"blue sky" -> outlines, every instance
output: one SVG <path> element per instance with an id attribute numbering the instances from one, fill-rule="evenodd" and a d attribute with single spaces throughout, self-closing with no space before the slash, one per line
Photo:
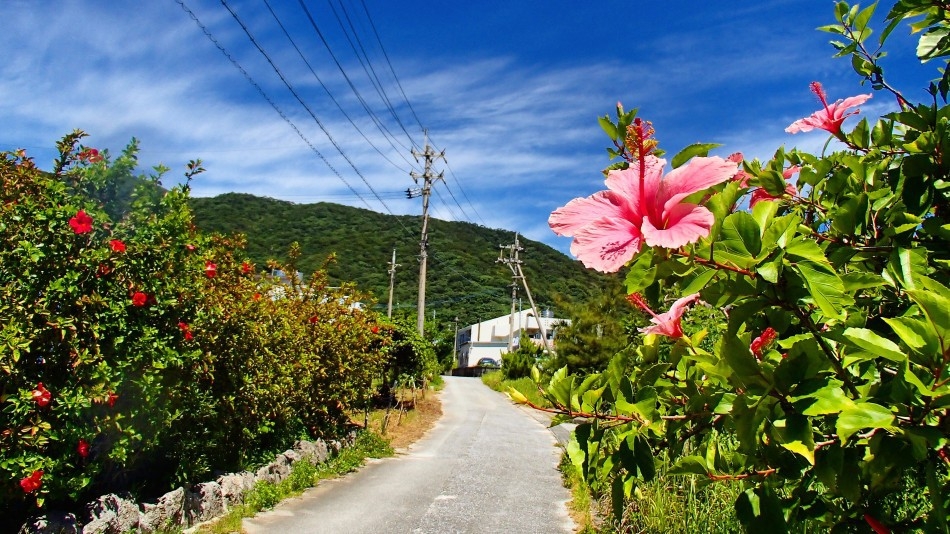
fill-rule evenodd
<path id="1" fill-rule="evenodd" d="M 415 185 L 408 172 L 422 170 L 409 151 L 424 144 L 423 126 L 447 159 L 434 167 L 445 172 L 445 183 L 436 184 L 431 216 L 516 231 L 567 252 L 570 240 L 554 236 L 545 223 L 550 212 L 570 200 L 602 189 L 607 143 L 595 119 L 611 112 L 618 100 L 654 124 L 661 147 L 673 154 L 692 142 L 722 142 L 721 156 L 740 151 L 748 157 L 768 158 L 780 144 L 819 151 L 826 138 L 821 133 L 787 135 L 784 127 L 819 108 L 807 84 L 821 80 L 831 100 L 865 92 L 846 60 L 834 60 L 829 35 L 814 28 L 833 22 L 833 2 L 826 0 L 771 0 L 634 2 L 614 0 L 587 2 L 459 2 L 356 0 L 305 0 L 313 25 L 298 0 L 280 0 L 260 0 L 228 0 L 228 4 L 306 106 L 300 103 L 223 4 L 216 0 L 181 0 L 286 117 L 286 121 L 212 42 L 177 0 L 4 0 L 4 30 L 0 35 L 0 151 L 25 147 L 41 167 L 49 168 L 56 139 L 78 127 L 91 134 L 85 144 L 118 152 L 133 136 L 141 142 L 140 162 L 144 170 L 161 163 L 173 168 L 165 184 L 175 183 L 188 159 L 201 158 L 207 171 L 192 184 L 195 197 L 238 191 L 301 203 L 328 201 L 397 214 L 421 214 L 421 201 L 404 199 L 404 190 Z M 937 75 L 932 67 L 917 64 L 907 28 L 899 28 L 886 65 L 890 80 L 912 100 L 923 101 L 926 82 Z M 861 110 L 873 117 L 895 109 L 894 100 L 878 93 Z M 357 40 L 344 34 L 337 18 L 356 29 Z M 366 73 L 375 73 L 390 111 Z M 368 59 L 362 66 L 353 49 L 363 49 Z M 275 21 L 281 21 L 306 63 Z"/>

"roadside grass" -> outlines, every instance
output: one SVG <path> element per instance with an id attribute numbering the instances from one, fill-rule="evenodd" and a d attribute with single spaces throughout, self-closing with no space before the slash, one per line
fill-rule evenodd
<path id="1" fill-rule="evenodd" d="M 521 393 L 533 404 L 543 407 L 549 407 L 550 405 L 547 400 L 542 397 L 536 385 L 529 377 L 525 377 L 511 380 L 505 379 L 500 370 L 487 372 L 481 376 L 482 382 L 492 389 L 499 392 L 506 393 L 510 387 Z"/>
<path id="2" fill-rule="evenodd" d="M 305 490 L 316 485 L 322 480 L 339 477 L 355 470 L 362 466 L 367 458 L 380 458 L 392 456 L 394 452 L 388 441 L 372 431 L 363 430 L 359 432 L 353 446 L 345 448 L 322 464 L 314 465 L 306 461 L 301 461 L 294 464 L 289 477 L 277 484 L 260 480 L 245 496 L 244 503 L 233 508 L 225 515 L 213 522 L 200 526 L 197 532 L 207 534 L 229 534 L 242 532 L 242 522 L 244 518 L 251 517 L 262 511 L 271 509 L 284 499 L 299 495 Z"/>

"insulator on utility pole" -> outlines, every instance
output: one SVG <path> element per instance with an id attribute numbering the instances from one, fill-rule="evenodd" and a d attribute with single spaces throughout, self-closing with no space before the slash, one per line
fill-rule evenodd
<path id="1" fill-rule="evenodd" d="M 410 172 L 410 175 L 418 185 L 421 177 L 422 180 L 421 194 L 423 201 L 423 219 L 420 246 L 420 267 L 417 318 L 417 329 L 421 337 L 424 331 L 425 305 L 425 293 L 428 239 L 427 231 L 428 219 L 428 205 L 433 180 L 444 180 L 443 173 L 434 174 L 431 167 L 434 160 L 444 159 L 444 150 L 437 153 L 428 145 L 427 130 L 425 136 L 425 146 L 423 151 L 419 152 L 414 149 L 410 151 L 418 163 L 420 156 L 424 161 L 424 173 Z"/>

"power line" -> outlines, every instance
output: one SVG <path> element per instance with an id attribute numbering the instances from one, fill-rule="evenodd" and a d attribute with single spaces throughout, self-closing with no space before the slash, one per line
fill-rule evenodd
<path id="1" fill-rule="evenodd" d="M 298 0 L 299 3 L 311 25 L 317 35 L 326 48 L 337 67 L 358 100 L 363 105 L 364 109 L 376 123 L 392 137 L 393 141 L 399 144 L 406 151 L 411 151 L 410 147 L 404 145 L 396 139 L 394 135 L 384 126 L 376 114 L 372 110 L 348 75 L 340 62 L 332 50 L 328 42 L 316 23 L 309 9 L 302 0 Z M 410 137 L 410 145 L 414 144 Z"/>
<path id="2" fill-rule="evenodd" d="M 250 40 L 271 66 L 274 71 L 297 100 L 307 111 L 340 154 L 347 162 L 386 210 L 392 212 L 383 200 L 382 200 L 368 181 L 346 154 L 308 105 L 303 100 L 271 58 L 250 32 L 249 28 L 244 23 L 237 14 L 228 4 L 226 0 L 220 0 L 222 5 L 227 9 L 234 19 L 241 27 Z"/>
<path id="3" fill-rule="evenodd" d="M 349 35 L 333 4 L 333 0 L 327 0 L 327 1 L 345 36 L 364 71 L 386 107 L 392 116 L 411 142 L 412 144 L 412 137 L 406 129 L 396 112 L 374 68 L 344 5 L 340 1 L 340 7 L 359 48 L 359 52 L 357 49 Z M 361 58 L 360 51 L 362 51 L 362 56 Z M 363 57 L 366 60 L 364 64 Z"/>
<path id="4" fill-rule="evenodd" d="M 220 43 L 210 32 L 206 26 L 202 23 L 191 9 L 186 6 L 183 0 L 175 0 L 198 26 L 204 34 L 242 74 L 245 78 L 271 106 L 279 115 L 326 165 L 354 194 L 361 199 L 368 209 L 373 209 L 370 205 L 356 190 L 333 166 L 327 159 L 300 130 L 296 125 L 266 93 L 261 87 L 240 64 Z"/>
<path id="5" fill-rule="evenodd" d="M 347 120 L 366 141 L 388 162 L 401 171 L 406 172 L 404 168 L 400 167 L 386 156 L 368 137 L 344 109 L 334 96 L 307 59 L 295 41 L 291 36 L 278 16 L 271 6 L 269 0 L 264 0 L 266 7 L 286 37 L 308 68 L 313 76 L 324 90 L 328 96 Z M 386 135 L 381 128 L 380 130 L 383 136 L 410 167 L 413 165 Z"/>

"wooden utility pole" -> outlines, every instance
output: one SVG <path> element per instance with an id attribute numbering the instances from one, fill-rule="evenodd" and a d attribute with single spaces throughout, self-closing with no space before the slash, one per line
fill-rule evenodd
<path id="1" fill-rule="evenodd" d="M 545 351 L 551 352 L 548 342 L 546 332 L 538 310 L 534 302 L 525 277 L 521 268 L 522 261 L 519 256 L 520 251 L 525 250 L 519 244 L 517 232 L 515 235 L 515 240 L 513 245 L 500 245 L 500 254 L 496 263 L 499 262 L 507 264 L 513 273 L 513 286 L 512 317 L 509 323 L 513 323 L 513 319 L 515 299 L 515 293 L 519 279 L 523 286 L 541 333 L 542 345 Z M 512 344 L 511 338 L 513 331 L 509 336 L 509 350 L 511 350 Z M 508 257 L 505 257 L 505 250 L 508 250 Z"/>
<path id="2" fill-rule="evenodd" d="M 389 263 L 390 268 L 389 268 L 388 272 L 390 276 L 389 289 L 389 295 L 387 313 L 387 315 L 390 319 L 392 316 L 392 309 L 394 286 L 394 277 L 397 267 L 402 266 L 396 263 L 396 248 L 393 249 L 392 259 Z"/>
<path id="3" fill-rule="evenodd" d="M 423 220 L 420 245 L 420 267 L 417 314 L 417 331 L 422 336 L 424 332 L 425 304 L 425 296 L 428 238 L 427 234 L 429 197 L 433 180 L 444 180 L 443 173 L 434 174 L 431 167 L 434 160 L 444 159 L 444 150 L 437 154 L 429 145 L 426 130 L 425 145 L 423 152 L 418 152 L 414 148 L 411 152 L 418 163 L 420 156 L 424 161 L 424 171 L 421 175 L 413 171 L 410 175 L 418 185 L 420 177 L 423 181 L 420 192 L 423 199 Z M 412 198 L 412 191 L 407 191 L 409 197 Z"/>

